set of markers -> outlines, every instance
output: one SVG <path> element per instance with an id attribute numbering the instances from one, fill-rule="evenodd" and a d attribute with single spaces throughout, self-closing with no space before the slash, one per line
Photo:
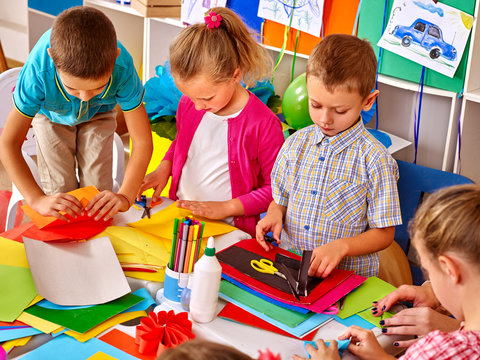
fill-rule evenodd
<path id="1" fill-rule="evenodd" d="M 175 272 L 185 273 L 189 273 L 193 271 L 194 265 L 199 258 L 203 232 L 204 231 L 205 223 L 189 217 L 182 219 L 174 219 L 174 225 L 171 250 L 170 261 L 168 267 Z"/>

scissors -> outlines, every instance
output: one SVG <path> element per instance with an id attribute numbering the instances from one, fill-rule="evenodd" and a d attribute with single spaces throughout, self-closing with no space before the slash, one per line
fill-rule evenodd
<path id="1" fill-rule="evenodd" d="M 263 258 L 259 260 L 251 260 L 250 264 L 251 264 L 252 268 L 259 272 L 264 273 L 275 275 L 276 275 L 288 281 L 286 277 L 283 273 L 279 272 L 277 268 L 274 266 L 272 261 L 264 258 Z"/>
<path id="2" fill-rule="evenodd" d="M 145 195 L 141 195 L 141 201 L 135 200 L 135 203 L 143 207 L 144 209 L 144 211 L 141 217 L 143 219 L 146 215 L 150 220 L 151 216 L 151 206 L 148 204 L 147 199 Z"/>

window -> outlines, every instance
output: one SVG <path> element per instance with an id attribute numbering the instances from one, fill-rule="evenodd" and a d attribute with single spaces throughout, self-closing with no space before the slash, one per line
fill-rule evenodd
<path id="1" fill-rule="evenodd" d="M 425 31 L 426 24 L 421 22 L 417 22 L 414 26 L 414 29 L 418 31 L 423 32 Z"/>

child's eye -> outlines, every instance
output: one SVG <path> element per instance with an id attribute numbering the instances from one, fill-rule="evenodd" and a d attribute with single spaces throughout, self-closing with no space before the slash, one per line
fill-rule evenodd
<path id="1" fill-rule="evenodd" d="M 344 114 L 348 111 L 344 110 L 341 110 L 343 111 L 336 110 L 336 113 L 342 115 L 340 114 Z"/>
<path id="2" fill-rule="evenodd" d="M 315 109 L 320 109 L 323 107 L 320 105 L 311 103 L 311 107 Z"/>

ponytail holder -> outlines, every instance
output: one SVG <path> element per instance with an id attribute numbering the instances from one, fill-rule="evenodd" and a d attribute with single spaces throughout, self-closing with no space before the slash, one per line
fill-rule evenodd
<path id="1" fill-rule="evenodd" d="M 221 15 L 217 15 L 214 11 L 210 11 L 208 15 L 204 17 L 205 23 L 207 26 L 207 27 L 211 29 L 219 27 L 222 20 L 222 19 Z"/>

